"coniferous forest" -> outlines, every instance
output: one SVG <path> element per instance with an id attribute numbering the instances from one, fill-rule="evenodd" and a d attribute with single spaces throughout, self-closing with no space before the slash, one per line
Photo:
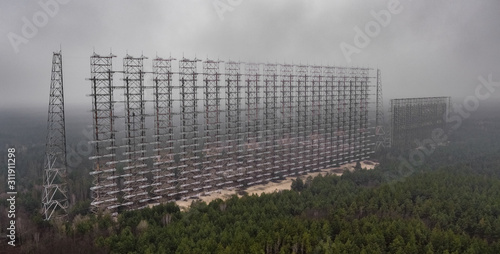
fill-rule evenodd
<path id="1" fill-rule="evenodd" d="M 78 185 L 73 204 L 66 221 L 44 222 L 39 214 L 39 188 L 36 181 L 26 181 L 25 189 L 19 196 L 20 215 L 24 228 L 19 229 L 21 246 L 11 249 L 13 253 L 246 253 L 500 253 L 500 118 L 485 116 L 463 122 L 458 130 L 447 132 L 448 144 L 431 147 L 423 162 L 409 167 L 403 161 L 408 159 L 409 151 L 386 150 L 374 155 L 380 164 L 373 170 L 358 169 L 353 172 L 345 172 L 342 176 L 330 175 L 294 180 L 290 190 L 269 194 L 235 197 L 225 200 L 216 200 L 208 204 L 195 201 L 189 210 L 183 211 L 176 205 L 171 203 L 137 211 L 121 213 L 116 219 L 105 213 L 90 214 L 88 210 L 89 202 L 84 190 L 88 185 L 89 178 L 83 174 L 73 172 L 72 178 Z M 2 228 L 5 222 L 6 215 L 1 214 Z M 27 172 L 25 177 L 31 177 Z"/>

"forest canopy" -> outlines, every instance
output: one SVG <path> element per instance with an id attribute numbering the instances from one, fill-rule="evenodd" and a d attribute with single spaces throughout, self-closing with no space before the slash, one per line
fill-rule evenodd
<path id="1" fill-rule="evenodd" d="M 69 221 L 45 223 L 33 212 L 30 221 L 36 225 L 35 230 L 23 236 L 22 251 L 36 253 L 381 253 L 500 253 L 500 141 L 500 118 L 481 121 L 481 131 L 477 131 L 478 122 L 468 122 L 459 131 L 450 134 L 450 144 L 436 148 L 434 152 L 425 158 L 423 165 L 413 167 L 411 172 L 401 172 L 400 165 L 405 152 L 389 150 L 377 155 L 380 163 L 374 170 L 357 169 L 353 172 L 345 172 L 342 176 L 323 175 L 303 180 L 298 178 L 292 182 L 291 189 L 271 194 L 234 196 L 226 200 L 218 199 L 208 204 L 194 201 L 189 211 L 182 211 L 173 202 L 141 210 L 121 213 L 115 220 L 108 213 L 88 214 L 88 205 L 84 199 L 72 208 Z M 27 194 L 23 198 L 26 211 L 37 210 Z"/>

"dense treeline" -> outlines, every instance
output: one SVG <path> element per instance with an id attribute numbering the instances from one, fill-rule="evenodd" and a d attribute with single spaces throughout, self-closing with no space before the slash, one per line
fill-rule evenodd
<path id="1" fill-rule="evenodd" d="M 415 174 L 404 181 L 392 185 L 384 184 L 372 190 L 354 182 L 366 172 L 357 172 L 340 177 L 335 176 L 317 177 L 305 184 L 301 191 L 285 191 L 279 194 L 256 196 L 234 197 L 226 201 L 218 200 L 209 204 L 195 203 L 188 213 L 182 213 L 173 206 L 162 206 L 121 215 L 113 236 L 99 238 L 96 243 L 115 253 L 289 253 L 445 253 L 500 253 L 500 180 L 481 176 L 465 168 L 457 169 L 452 175 L 447 167 L 433 172 Z"/>
<path id="2" fill-rule="evenodd" d="M 238 197 L 234 196 L 227 200 L 217 200 L 210 203 L 196 202 L 184 213 L 174 204 L 166 204 L 143 210 L 123 213 L 115 221 L 109 214 L 85 215 L 88 204 L 81 204 L 73 208 L 70 222 L 58 222 L 51 225 L 38 221 L 39 240 L 23 246 L 23 251 L 41 253 L 256 253 L 500 253 L 500 119 L 465 122 L 456 132 L 448 133 L 449 145 L 436 147 L 431 154 L 425 156 L 423 164 L 401 170 L 402 158 L 407 160 L 408 152 L 392 151 L 379 156 L 380 164 L 375 170 L 360 170 L 345 173 L 340 177 L 331 175 L 295 180 L 292 185 L 292 190 L 278 193 Z"/>
<path id="3" fill-rule="evenodd" d="M 310 178 L 303 183 L 299 178 L 294 182 L 292 191 L 256 196 L 234 197 L 226 201 L 218 200 L 209 204 L 195 203 L 189 212 L 182 213 L 173 205 L 122 214 L 112 236 L 98 238 L 96 243 L 112 252 L 119 253 L 133 252 L 144 253 L 355 253 L 500 253 L 500 159 L 497 155 L 499 151 L 496 136 L 484 137 L 476 133 L 468 136 L 468 142 L 436 150 L 425 165 L 417 168 L 413 174 L 396 182 L 387 182 L 386 172 L 397 171 L 398 162 L 388 160 L 377 170 L 346 173 L 341 177 L 333 176 Z M 449 166 L 431 167 L 453 163 Z M 451 135 L 450 139 L 460 139 Z"/>

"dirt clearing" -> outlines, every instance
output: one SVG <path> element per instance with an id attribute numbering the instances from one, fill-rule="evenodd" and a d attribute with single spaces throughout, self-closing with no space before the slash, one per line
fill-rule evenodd
<path id="1" fill-rule="evenodd" d="M 297 175 L 292 177 L 288 177 L 283 180 L 279 182 L 269 182 L 265 184 L 251 186 L 244 190 L 246 192 L 250 195 L 256 194 L 260 196 L 263 193 L 269 193 L 278 192 L 283 190 L 287 190 L 291 189 L 292 180 L 296 179 Z M 239 195 L 236 193 L 240 190 L 232 189 L 234 190 L 222 190 L 216 191 L 206 196 L 200 196 L 199 199 L 194 199 L 180 200 L 175 202 L 182 210 L 186 210 L 190 206 L 193 201 L 200 200 L 206 202 L 207 204 L 214 200 L 219 198 L 225 200 L 229 198 L 233 195 Z M 345 164 L 338 167 L 324 169 L 318 172 L 314 172 L 299 176 L 303 181 L 310 176 L 314 178 L 320 174 L 325 175 L 328 173 L 335 174 L 339 176 L 343 174 L 344 171 L 348 170 L 352 172 L 355 168 L 356 162 Z M 369 160 L 365 160 L 360 162 L 361 168 L 369 170 L 374 169 L 378 163 Z"/>

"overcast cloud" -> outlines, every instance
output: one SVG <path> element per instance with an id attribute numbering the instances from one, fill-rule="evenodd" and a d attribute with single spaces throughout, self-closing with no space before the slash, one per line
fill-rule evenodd
<path id="1" fill-rule="evenodd" d="M 375 20 L 370 13 L 387 9 L 388 0 L 346 0 L 342 1 L 320 0 L 244 0 L 231 11 L 225 12 L 221 20 L 211 0 L 145 1 L 119 0 L 100 1 L 96 0 L 74 1 L 59 5 L 60 9 L 26 44 L 20 44 L 17 54 L 8 37 L 9 32 L 22 36 L 23 16 L 31 20 L 36 13 L 43 11 L 38 1 L 24 0 L 5 0 L 0 2 L 0 78 L 0 109 L 36 107 L 47 107 L 52 54 L 62 46 L 66 105 L 89 105 L 90 82 L 86 80 L 90 75 L 89 58 L 93 51 L 101 55 L 109 54 L 110 50 L 116 55 L 115 68 L 121 70 L 121 58 L 127 53 L 136 57 L 143 54 L 151 59 L 156 56 L 169 57 L 205 58 L 279 62 L 364 66 L 381 69 L 383 74 L 384 95 L 385 99 L 401 97 L 443 96 L 461 97 L 472 94 L 479 83 L 478 76 L 492 74 L 495 81 L 500 79 L 500 0 L 470 1 L 466 0 L 448 1 L 427 0 L 423 1 L 400 0 L 402 13 L 393 15 L 389 25 L 381 30 L 360 53 L 352 54 L 352 62 L 347 62 L 339 46 L 343 42 L 353 45 L 355 25 L 363 29 L 366 23 Z"/>

